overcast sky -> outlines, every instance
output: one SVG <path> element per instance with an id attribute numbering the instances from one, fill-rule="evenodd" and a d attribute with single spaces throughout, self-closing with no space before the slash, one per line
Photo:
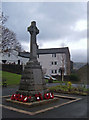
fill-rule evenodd
<path id="1" fill-rule="evenodd" d="M 71 60 L 72 60 L 75 62 L 86 62 L 87 58 L 87 3 L 81 2 L 82 3 L 76 2 L 77 3 L 69 2 L 54 2 L 56 3 L 52 2 L 33 2 L 35 3 L 29 2 L 6 2 L 8 3 L 3 2 L 2 5 L 2 11 L 3 11 L 5 15 L 9 16 L 7 23 L 6 21 L 6 26 L 11 30 L 16 33 L 16 36 L 18 40 L 26 51 L 30 51 L 30 35 L 27 31 L 27 27 L 30 26 L 31 22 L 31 21 L 35 20 L 37 24 L 37 26 L 40 32 L 39 33 L 37 36 L 37 42 L 39 46 L 39 48 L 52 48 L 65 47 L 69 47 L 70 52 L 71 56 Z"/>

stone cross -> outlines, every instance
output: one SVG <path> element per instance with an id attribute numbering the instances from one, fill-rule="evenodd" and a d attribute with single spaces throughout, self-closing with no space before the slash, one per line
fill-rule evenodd
<path id="1" fill-rule="evenodd" d="M 36 60 L 37 58 L 37 46 L 36 39 L 36 35 L 39 34 L 39 31 L 37 27 L 36 28 L 36 23 L 37 22 L 33 21 L 31 22 L 31 26 L 28 27 L 28 30 L 31 35 L 30 44 L 30 60 Z"/>
<path id="2" fill-rule="evenodd" d="M 29 60 L 26 64 L 24 68 L 23 74 L 22 75 L 20 83 L 19 90 L 18 89 L 19 94 L 25 94 L 27 96 L 32 95 L 32 96 L 39 93 L 44 94 L 46 90 L 46 84 L 43 76 L 42 67 L 38 61 L 37 58 L 37 49 L 36 36 L 39 32 L 39 31 L 36 26 L 36 22 L 34 20 L 32 23 L 31 21 L 31 25 L 32 26 L 28 27 L 28 32 L 29 32 L 31 36 L 30 43 L 30 53 Z"/>

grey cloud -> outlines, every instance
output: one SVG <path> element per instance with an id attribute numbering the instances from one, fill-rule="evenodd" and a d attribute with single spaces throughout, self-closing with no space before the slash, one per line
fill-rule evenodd
<path id="1" fill-rule="evenodd" d="M 27 28 L 32 20 L 36 20 L 37 24 L 38 29 L 39 27 L 40 32 L 38 36 L 37 35 L 38 41 L 40 41 L 42 45 L 42 42 L 50 40 L 50 41 L 55 40 L 56 43 L 56 39 L 62 41 L 60 40 L 65 41 L 65 39 L 69 42 L 75 41 L 76 42 L 80 40 L 81 39 L 86 38 L 86 30 L 84 31 L 77 31 L 71 30 L 71 28 L 70 27 L 75 25 L 76 22 L 80 20 L 86 20 L 87 16 L 87 3 L 82 2 L 80 3 L 66 2 L 68 3 L 61 2 L 55 3 L 50 2 L 45 3 L 37 2 L 39 3 L 23 2 L 19 3 L 19 2 L 14 3 L 9 2 L 2 4 L 2 9 L 5 14 L 10 17 L 6 23 L 6 26 L 16 33 L 17 37 L 17 38 L 20 42 L 24 41 L 25 42 L 29 42 L 29 33 L 27 32 Z M 80 56 L 79 52 L 76 56 L 73 52 L 74 59 L 77 55 L 77 57 Z M 79 58 L 79 60 L 81 60 L 80 57 Z"/>
<path id="2" fill-rule="evenodd" d="M 38 27 L 40 30 L 39 40 L 40 39 L 45 39 L 43 40 L 54 39 L 63 39 L 69 36 L 73 37 L 77 37 L 78 33 L 73 31 L 71 31 L 70 26 L 74 24 L 77 20 L 86 18 L 86 14 L 81 14 L 83 13 L 85 9 L 82 7 L 84 7 L 83 3 L 49 3 L 20 3 L 16 2 L 18 3 L 7 3 L 4 5 L 3 3 L 3 8 L 8 10 L 6 14 L 9 14 L 10 20 L 9 25 L 10 23 L 10 27 L 18 34 L 21 35 L 21 40 L 23 36 L 23 41 L 25 36 L 26 37 L 25 40 L 27 40 L 27 35 L 29 35 L 25 33 L 27 32 L 26 30 L 31 21 L 31 20 L 35 19 L 37 21 Z M 5 7 L 7 8 L 4 8 Z"/>

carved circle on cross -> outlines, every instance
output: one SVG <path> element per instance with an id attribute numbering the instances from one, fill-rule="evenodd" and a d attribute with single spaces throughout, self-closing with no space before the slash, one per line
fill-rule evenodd
<path id="1" fill-rule="evenodd" d="M 31 22 L 31 26 L 28 27 L 28 31 L 29 31 L 31 35 L 33 34 L 37 34 L 35 35 L 39 34 L 39 31 L 37 27 L 36 28 L 36 23 L 37 22 L 33 21 Z"/>

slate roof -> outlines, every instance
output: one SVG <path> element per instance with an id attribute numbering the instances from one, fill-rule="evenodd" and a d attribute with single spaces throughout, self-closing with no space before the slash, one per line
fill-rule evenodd
<path id="1" fill-rule="evenodd" d="M 68 47 L 65 47 L 61 48 L 57 48 L 43 49 L 38 49 L 37 52 L 38 55 L 43 54 L 51 54 L 62 53 L 69 54 L 70 57 L 69 47 L 68 49 Z M 18 56 L 20 56 L 26 58 L 30 57 L 30 53 L 28 52 L 19 52 Z"/>

